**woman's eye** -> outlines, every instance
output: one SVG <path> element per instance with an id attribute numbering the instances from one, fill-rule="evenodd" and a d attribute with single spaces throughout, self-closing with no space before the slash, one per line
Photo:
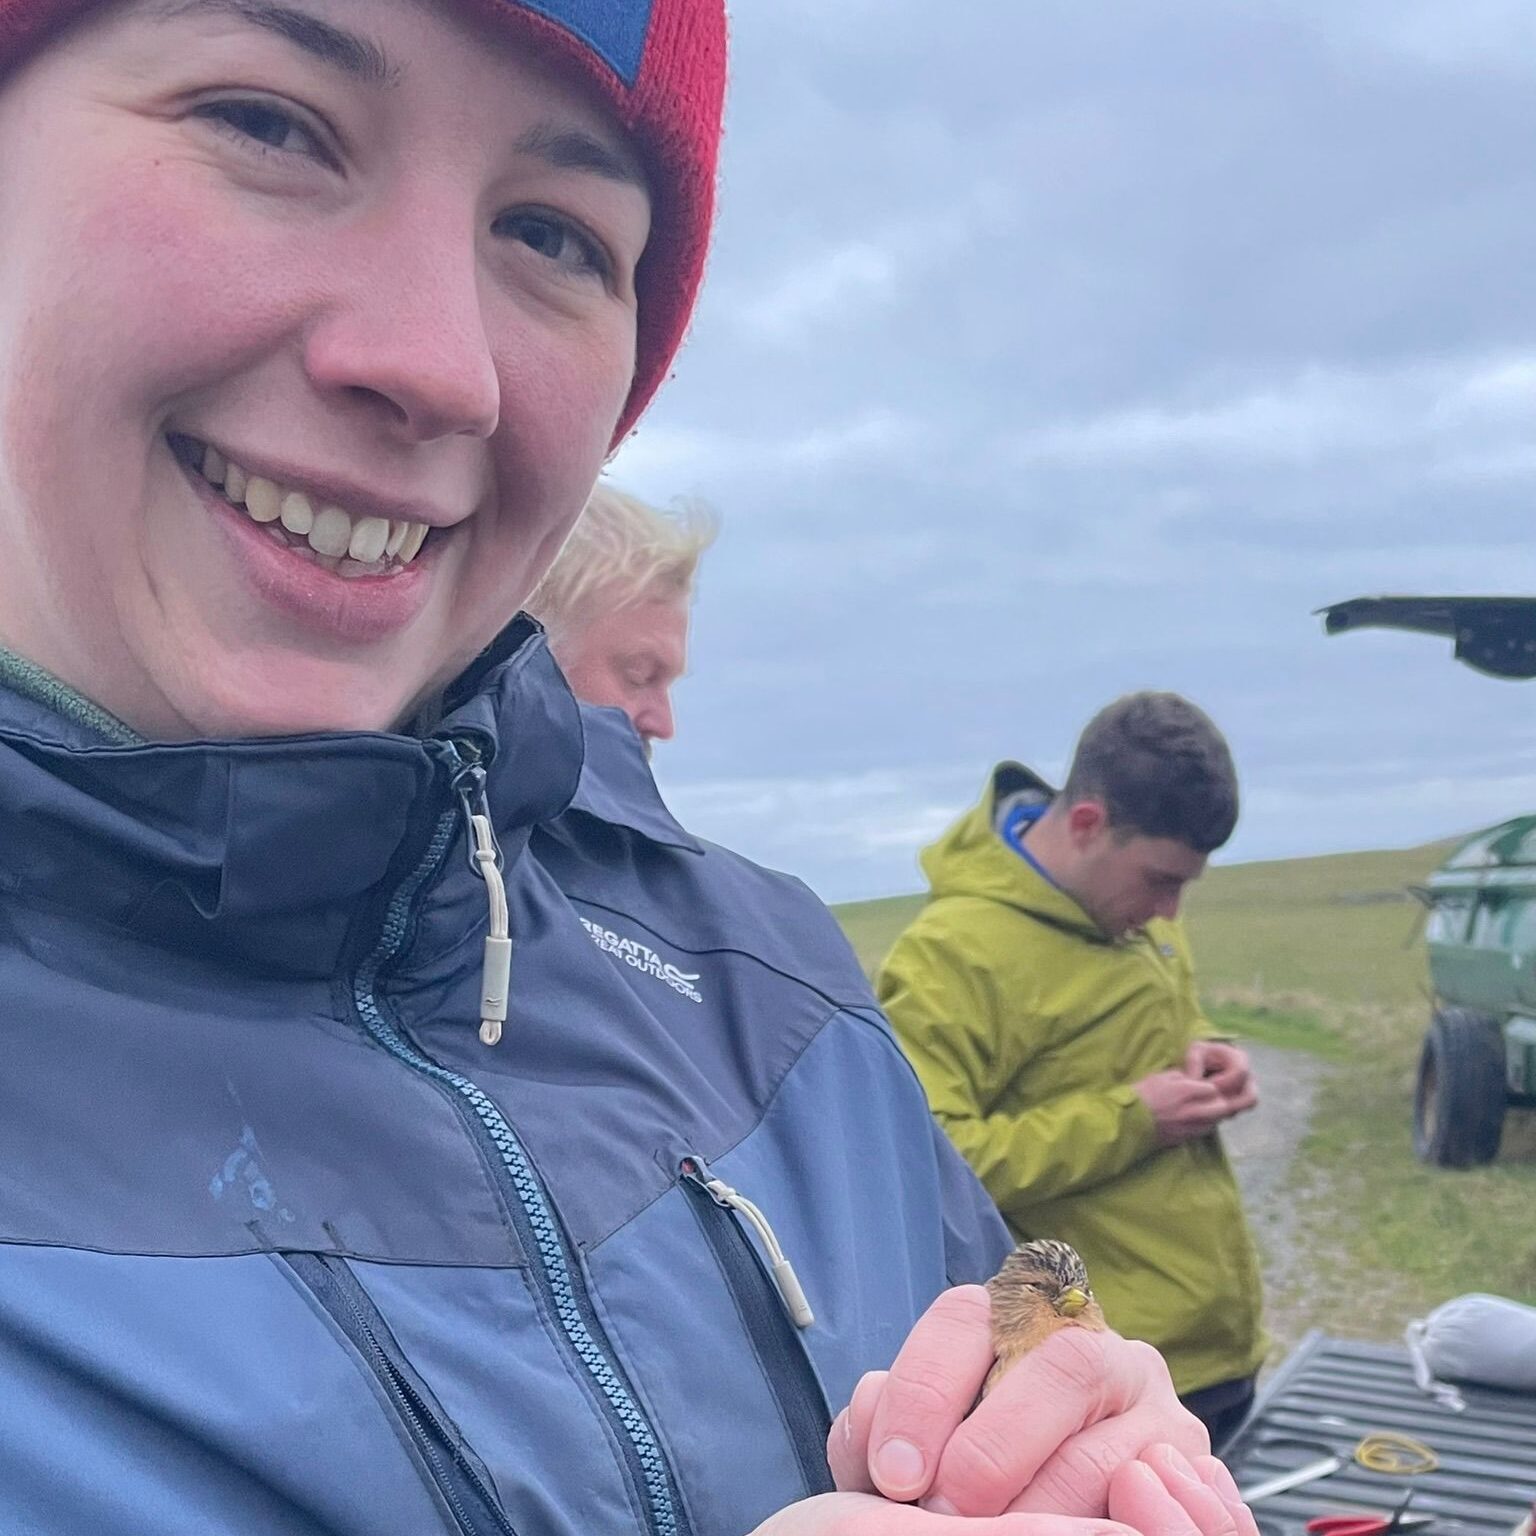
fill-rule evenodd
<path id="1" fill-rule="evenodd" d="M 198 106 L 195 115 L 212 122 L 228 134 L 249 141 L 266 151 L 326 158 L 315 132 L 300 122 L 295 115 L 272 103 L 254 100 L 223 100 Z"/>
<path id="2" fill-rule="evenodd" d="M 555 215 L 537 212 L 517 212 L 501 215 L 494 227 L 497 234 L 519 241 L 537 254 L 573 272 L 608 278 L 609 263 L 597 242 L 568 221 Z"/>

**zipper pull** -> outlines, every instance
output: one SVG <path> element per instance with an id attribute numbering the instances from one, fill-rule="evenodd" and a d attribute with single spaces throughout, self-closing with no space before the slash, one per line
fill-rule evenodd
<path id="1" fill-rule="evenodd" d="M 793 1267 L 780 1245 L 772 1228 L 758 1206 L 709 1172 L 706 1164 L 696 1156 L 691 1156 L 682 1164 L 684 1174 L 706 1191 L 717 1205 L 740 1214 L 756 1231 L 766 1252 L 772 1278 L 789 1316 L 797 1328 L 806 1329 L 814 1325 L 814 1315 Z"/>
<path id="2" fill-rule="evenodd" d="M 453 745 L 462 763 L 452 782 L 465 823 L 470 865 L 486 885 L 489 908 L 489 931 L 484 941 L 480 995 L 481 1022 L 478 1036 L 487 1047 L 499 1043 L 508 1014 L 512 952 L 509 908 L 502 871 L 503 860 L 489 812 L 485 770 L 479 759 L 479 751 L 471 743 L 454 741 Z"/>

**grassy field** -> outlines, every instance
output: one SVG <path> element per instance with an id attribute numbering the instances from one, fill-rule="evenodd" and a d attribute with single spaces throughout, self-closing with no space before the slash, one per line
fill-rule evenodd
<path id="1" fill-rule="evenodd" d="M 1410 1136 L 1414 1070 L 1428 1009 L 1418 906 L 1404 891 L 1444 858 L 1448 844 L 1413 849 L 1217 867 L 1192 892 L 1187 921 L 1209 1009 L 1216 1021 L 1249 1039 L 1317 1060 L 1321 1073 L 1311 1120 L 1283 1196 L 1295 1210 L 1284 1231 L 1297 1253 L 1266 1255 L 1274 1282 L 1271 1301 L 1289 1339 L 1307 1325 L 1363 1337 L 1396 1338 L 1407 1319 L 1458 1293 L 1485 1289 L 1536 1304 L 1536 1114 L 1512 1113 L 1499 1161 L 1484 1170 L 1454 1171 L 1426 1168 L 1413 1158 Z M 847 905 L 838 914 L 866 967 L 873 968 L 922 901 L 918 896 Z"/>
<path id="2" fill-rule="evenodd" d="M 1422 1000 L 1428 984 L 1421 933 L 1423 908 L 1406 893 L 1444 859 L 1451 845 L 1437 844 L 1415 849 L 1214 867 L 1190 892 L 1186 919 L 1196 952 L 1202 984 L 1212 993 L 1242 990 L 1260 996 L 1308 993 L 1335 1005 L 1409 1004 Z"/>
<path id="3" fill-rule="evenodd" d="M 1406 890 L 1441 862 L 1451 844 L 1434 844 L 1414 849 L 1213 867 L 1191 890 L 1187 914 L 1204 984 L 1213 991 L 1241 990 L 1267 995 L 1303 992 L 1342 1003 L 1406 1003 L 1421 996 L 1427 981 L 1418 937 L 1421 909 Z M 872 973 L 896 937 L 923 905 L 921 894 L 842 905 L 835 912 L 866 970 Z"/>
<path id="4" fill-rule="evenodd" d="M 922 895 L 909 895 L 842 905 L 832 908 L 866 972 L 872 975 L 895 938 L 912 919 L 924 903 Z"/>

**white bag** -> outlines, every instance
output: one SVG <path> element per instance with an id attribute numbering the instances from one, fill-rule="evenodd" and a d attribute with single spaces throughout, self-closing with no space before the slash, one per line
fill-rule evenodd
<path id="1" fill-rule="evenodd" d="M 1425 1318 L 1409 1323 L 1405 1336 L 1419 1387 L 1456 1412 L 1466 1408 L 1462 1395 L 1447 1383 L 1455 1380 L 1536 1394 L 1536 1309 L 1492 1294 L 1468 1294 L 1444 1303 Z"/>

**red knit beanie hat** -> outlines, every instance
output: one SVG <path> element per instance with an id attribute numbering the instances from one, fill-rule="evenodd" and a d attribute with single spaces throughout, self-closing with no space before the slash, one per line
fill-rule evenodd
<path id="1" fill-rule="evenodd" d="M 452 0 L 496 27 L 515 34 L 561 71 L 575 76 L 596 93 L 635 142 L 650 179 L 653 202 L 653 230 L 637 275 L 639 309 L 636 367 L 632 388 L 615 437 L 616 445 L 631 429 L 665 377 L 684 336 L 701 283 L 712 218 L 725 80 L 725 0 Z M 0 74 L 66 22 L 105 0 L 0 0 Z"/>

